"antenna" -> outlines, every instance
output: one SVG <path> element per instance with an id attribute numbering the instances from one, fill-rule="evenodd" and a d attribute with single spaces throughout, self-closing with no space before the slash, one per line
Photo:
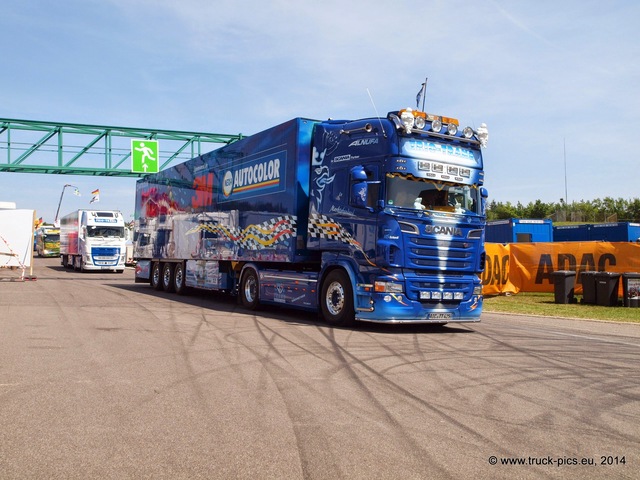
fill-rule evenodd
<path id="1" fill-rule="evenodd" d="M 568 201 L 568 197 L 567 176 L 567 171 L 566 150 L 566 138 L 563 138 L 564 161 L 564 170 L 565 190 L 565 205 Z"/>
<path id="2" fill-rule="evenodd" d="M 375 105 L 374 101 L 370 92 L 368 88 L 366 88 L 366 90 L 368 94 L 374 109 L 375 114 L 379 121 L 383 135 L 386 139 L 387 136 L 383 125 Z"/>

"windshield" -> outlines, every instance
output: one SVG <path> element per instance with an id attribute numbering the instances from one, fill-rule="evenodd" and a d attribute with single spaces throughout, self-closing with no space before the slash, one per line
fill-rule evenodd
<path id="1" fill-rule="evenodd" d="M 87 232 L 89 237 L 117 237 L 124 238 L 124 227 L 118 227 L 96 226 L 88 227 Z"/>
<path id="2" fill-rule="evenodd" d="M 466 185 L 453 185 L 398 176 L 388 177 L 387 178 L 385 205 L 391 207 L 448 212 L 462 214 L 480 214 L 479 190 L 475 187 Z"/>

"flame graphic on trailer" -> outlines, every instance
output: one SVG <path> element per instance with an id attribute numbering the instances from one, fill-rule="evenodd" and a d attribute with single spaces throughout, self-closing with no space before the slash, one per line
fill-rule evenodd
<path id="1" fill-rule="evenodd" d="M 207 223 L 199 225 L 187 231 L 187 234 L 199 233 L 204 231 L 218 235 L 220 235 L 236 244 L 240 247 L 251 250 L 258 250 L 265 247 L 269 247 L 289 239 L 296 236 L 295 228 L 296 226 L 296 220 L 293 215 L 274 218 L 259 225 L 250 225 L 241 230 L 236 228 L 214 223 Z"/>

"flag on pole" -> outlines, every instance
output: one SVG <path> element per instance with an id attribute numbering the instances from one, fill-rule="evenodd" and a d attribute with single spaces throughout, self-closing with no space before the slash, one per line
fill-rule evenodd
<path id="1" fill-rule="evenodd" d="M 100 192 L 99 189 L 95 189 L 97 190 L 92 191 L 92 198 L 90 202 L 90 203 L 99 202 L 99 196 Z"/>
<path id="2" fill-rule="evenodd" d="M 421 88 L 416 96 L 416 109 L 420 110 L 420 103 L 424 96 L 426 92 L 426 81 L 424 84 L 423 82 Z"/>

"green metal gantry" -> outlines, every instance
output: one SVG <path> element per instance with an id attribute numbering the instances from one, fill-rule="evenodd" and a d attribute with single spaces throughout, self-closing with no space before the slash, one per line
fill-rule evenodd
<path id="1" fill-rule="evenodd" d="M 143 177 L 143 173 L 131 172 L 131 139 L 149 139 L 158 140 L 160 147 L 159 167 L 161 171 L 172 163 L 184 161 L 215 149 L 208 144 L 228 144 L 242 138 L 241 134 L 235 135 L 167 130 L 61 123 L 0 118 L 0 172 L 13 172 L 102 176 Z"/>

